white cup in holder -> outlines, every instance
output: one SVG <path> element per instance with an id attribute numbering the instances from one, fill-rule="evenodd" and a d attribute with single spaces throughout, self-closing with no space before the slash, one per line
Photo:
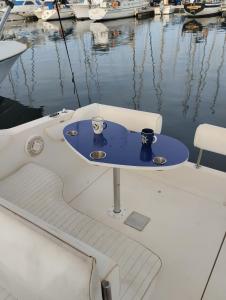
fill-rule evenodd
<path id="1" fill-rule="evenodd" d="M 98 116 L 94 117 L 92 119 L 92 127 L 95 134 L 100 134 L 104 131 L 103 130 L 107 128 L 107 124 L 102 117 Z"/>

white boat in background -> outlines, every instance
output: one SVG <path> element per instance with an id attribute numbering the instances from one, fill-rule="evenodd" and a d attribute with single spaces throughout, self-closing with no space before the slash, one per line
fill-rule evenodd
<path id="1" fill-rule="evenodd" d="M 199 1 L 197 0 L 193 1 L 191 0 L 189 1 L 185 1 L 184 6 L 184 10 L 186 15 L 192 17 L 198 17 L 215 16 L 220 14 L 222 9 L 221 7 L 222 5 L 222 1 L 216 0 Z"/>
<path id="2" fill-rule="evenodd" d="M 124 18 L 131 17 L 135 16 L 138 10 L 146 7 L 150 6 L 149 2 L 145 0 L 123 0 L 121 1 L 115 1 L 111 2 L 107 1 L 103 1 L 98 8 L 94 8 L 89 10 L 89 18 L 93 20 L 107 20 Z"/>
<path id="3" fill-rule="evenodd" d="M 21 54 L 27 49 L 26 45 L 23 44 L 15 41 L 0 41 L 0 82 L 2 82 L 9 72 L 12 66 Z"/>
<path id="4" fill-rule="evenodd" d="M 155 6 L 154 9 L 155 16 L 156 15 L 166 15 L 173 14 L 175 10 L 175 6 L 171 5 L 167 5 L 161 4 L 159 6 Z"/>
<path id="5" fill-rule="evenodd" d="M 56 2 L 54 0 L 52 1 L 45 1 L 42 7 L 39 8 L 35 10 L 35 14 L 38 19 L 41 19 L 45 21 L 57 20 L 59 19 L 57 10 L 54 2 Z M 72 9 L 70 4 L 60 4 L 59 2 L 58 6 L 61 19 L 69 19 L 74 18 L 74 13 Z"/>
<path id="6" fill-rule="evenodd" d="M 81 20 L 85 20 L 89 19 L 89 10 L 96 7 L 100 4 L 100 0 L 84 0 L 83 2 L 73 3 L 72 6 L 76 19 Z"/>
<path id="7" fill-rule="evenodd" d="M 27 0 L 23 1 L 19 0 L 17 0 L 14 2 L 14 6 L 8 18 L 8 21 L 13 21 L 22 20 L 27 18 L 31 18 L 35 17 L 34 11 L 39 7 L 41 7 L 41 1 L 37 0 Z M 2 14 L 5 12 L 6 8 L 2 8 L 1 10 L 0 8 L 0 14 Z"/>

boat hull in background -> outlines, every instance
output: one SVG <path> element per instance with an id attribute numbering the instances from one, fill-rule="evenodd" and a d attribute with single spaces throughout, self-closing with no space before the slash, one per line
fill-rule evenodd
<path id="1" fill-rule="evenodd" d="M 197 3 L 185 3 L 184 5 L 184 9 L 187 16 L 192 17 L 202 17 L 219 15 L 221 11 L 221 2 L 211 3 L 195 2 Z"/>
<path id="2" fill-rule="evenodd" d="M 36 17 L 45 21 L 50 21 L 57 20 L 59 19 L 58 14 L 56 9 L 45 9 L 41 10 L 39 9 L 35 11 Z M 61 19 L 70 19 L 74 18 L 74 13 L 72 9 L 68 8 L 61 8 L 59 11 Z"/>
<path id="3" fill-rule="evenodd" d="M 73 8 L 74 14 L 76 18 L 76 19 L 81 20 L 85 20 L 89 19 L 89 13 L 90 5 L 81 3 L 75 3 L 77 4 L 73 4 Z"/>
<path id="4" fill-rule="evenodd" d="M 154 11 L 155 15 L 166 15 L 173 14 L 175 10 L 175 7 L 171 5 L 164 5 L 163 8 L 159 8 L 161 7 L 159 6 L 154 7 Z"/>
<path id="5" fill-rule="evenodd" d="M 122 18 L 133 17 L 136 15 L 137 11 L 143 7 L 148 7 L 148 3 L 144 3 L 143 5 L 139 4 L 129 7 L 127 6 L 119 6 L 116 8 L 110 7 L 106 8 L 102 7 L 91 9 L 89 11 L 89 18 L 92 20 L 109 20 L 118 19 Z"/>
<path id="6" fill-rule="evenodd" d="M 11 68 L 16 61 L 19 57 L 26 49 L 26 45 L 13 41 L 0 41 L 0 83 L 2 82 L 9 72 Z M 12 49 L 13 49 L 13 51 L 9 51 Z"/>
<path id="7" fill-rule="evenodd" d="M 19 55 L 16 56 L 12 58 L 8 59 L 7 59 L 3 61 L 0 61 L 0 84 L 3 81 L 9 72 L 11 68 L 17 59 L 18 59 Z"/>

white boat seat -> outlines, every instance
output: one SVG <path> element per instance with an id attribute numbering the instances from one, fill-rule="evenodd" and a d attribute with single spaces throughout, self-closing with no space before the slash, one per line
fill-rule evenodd
<path id="1" fill-rule="evenodd" d="M 90 119 L 95 116 L 100 116 L 109 121 L 115 122 L 121 124 L 130 130 L 136 131 L 140 131 L 144 128 L 151 128 L 157 133 L 161 133 L 162 123 L 162 116 L 159 114 L 123 108 L 94 103 L 95 104 L 88 105 L 84 107 L 77 109 L 72 117 L 69 121 L 62 123 L 54 125 L 45 129 L 47 135 L 54 140 L 59 141 L 63 140 L 63 129 L 67 124 L 81 120 L 85 120 Z"/>
<path id="2" fill-rule="evenodd" d="M 62 240 L 49 233 L 38 224 L 34 224 L 34 218 L 31 222 L 18 213 L 18 207 L 13 211 L 9 208 L 3 207 L 4 200 L 0 198 L 0 299 L 41 300 L 60 300 L 64 299 L 71 300 L 77 299 L 82 300 L 102 300 L 101 293 L 100 279 L 98 275 L 96 259 L 92 256 L 87 254 L 68 243 L 63 242 Z"/>
<path id="3" fill-rule="evenodd" d="M 42 220 L 94 248 L 101 253 L 112 259 L 119 267 L 120 277 L 120 295 L 119 299 L 128 300 L 138 300 L 142 299 L 152 285 L 153 281 L 161 268 L 161 259 L 149 249 L 119 232 L 107 226 L 72 208 L 63 200 L 62 193 L 63 186 L 60 178 L 55 174 L 46 168 L 30 163 L 22 167 L 14 173 L 0 181 L 0 196 L 5 199 L 24 209 Z"/>

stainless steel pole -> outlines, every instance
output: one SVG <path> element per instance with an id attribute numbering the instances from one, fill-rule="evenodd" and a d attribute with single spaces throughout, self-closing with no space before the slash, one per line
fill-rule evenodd
<path id="1" fill-rule="evenodd" d="M 101 283 L 102 290 L 102 294 L 103 300 L 112 300 L 111 286 L 109 282 L 105 280 L 104 279 Z"/>
<path id="2" fill-rule="evenodd" d="M 2 37 L 3 31 L 5 24 L 6 23 L 11 10 L 14 6 L 14 3 L 10 1 L 5 1 L 7 6 L 7 8 L 1 19 L 0 24 L 0 40 Z"/>
<path id="3" fill-rule="evenodd" d="M 196 166 L 196 168 L 200 168 L 200 164 L 203 152 L 203 151 L 204 150 L 200 149 L 197 161 Z"/>
<path id="4" fill-rule="evenodd" d="M 121 212 L 120 201 L 120 169 L 118 168 L 113 168 L 113 178 L 114 194 L 114 207 L 113 212 L 116 213 L 116 214 Z"/>

